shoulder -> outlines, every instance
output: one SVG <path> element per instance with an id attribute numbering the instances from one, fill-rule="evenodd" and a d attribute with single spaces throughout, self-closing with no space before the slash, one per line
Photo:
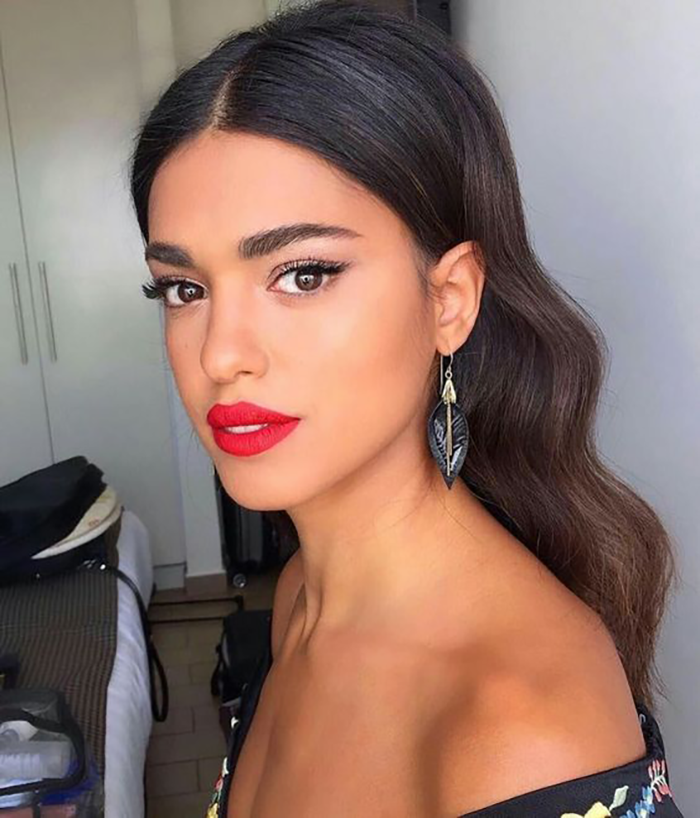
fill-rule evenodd
<path id="1" fill-rule="evenodd" d="M 287 628 L 291 612 L 303 582 L 303 571 L 300 551 L 296 550 L 291 556 L 280 571 L 277 581 L 273 600 L 271 630 L 271 650 L 273 658 L 277 655 Z"/>
<path id="2" fill-rule="evenodd" d="M 466 673 L 464 686 L 446 701 L 423 747 L 421 767 L 425 772 L 425 790 L 435 801 L 436 813 L 459 815 L 539 789 L 610 769 L 643 757 L 646 751 L 634 704 L 625 680 L 620 683 L 619 672 L 602 647 L 597 654 L 593 653 L 579 665 L 555 653 L 537 668 L 495 663 L 491 670 L 479 678 Z M 611 687 L 606 691 L 606 673 Z"/>

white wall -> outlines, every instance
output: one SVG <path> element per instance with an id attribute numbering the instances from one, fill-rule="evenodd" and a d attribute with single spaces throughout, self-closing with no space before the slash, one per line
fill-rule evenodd
<path id="1" fill-rule="evenodd" d="M 178 66 L 189 65 L 206 54 L 218 41 L 235 30 L 244 30 L 263 22 L 279 10 L 299 4 L 303 0 L 169 0 L 172 11 L 175 51 Z M 168 2 L 168 0 L 156 0 L 156 2 Z M 145 2 L 148 0 L 136 0 L 136 2 Z"/>
<path id="2" fill-rule="evenodd" d="M 186 0 L 170 0 L 172 11 L 175 50 L 178 67 L 189 65 L 205 55 L 220 40 L 235 30 L 243 30 L 262 22 L 267 18 L 265 0 Z"/>
<path id="3" fill-rule="evenodd" d="M 658 662 L 669 688 L 670 704 L 661 699 L 658 716 L 666 743 L 671 783 L 681 806 L 691 815 L 700 796 L 697 768 L 700 757 L 700 654 L 698 636 L 700 621 L 700 551 L 697 544 L 700 527 L 700 310 L 700 4 L 695 0 L 589 0 L 579 3 L 548 0 L 461 0 L 453 3 L 453 35 L 492 82 L 512 138 L 535 248 L 546 266 L 601 324 L 611 347 L 612 362 L 599 428 L 600 447 L 615 469 L 655 506 L 676 543 L 684 586 L 672 602 L 659 646 Z"/>

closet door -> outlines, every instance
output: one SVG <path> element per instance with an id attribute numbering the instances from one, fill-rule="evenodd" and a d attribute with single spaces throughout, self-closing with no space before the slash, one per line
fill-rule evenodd
<path id="1" fill-rule="evenodd" d="M 162 330 L 157 309 L 141 295 L 140 285 L 146 278 L 143 247 L 128 197 L 127 163 L 140 116 L 140 67 L 133 0 L 0 0 L 0 39 L 5 67 L 9 116 L 12 127 L 31 283 L 37 305 L 40 346 L 55 461 L 82 454 L 101 468 L 126 505 L 142 519 L 150 531 L 156 566 L 185 561 L 177 470 L 171 431 Z"/>
<path id="2" fill-rule="evenodd" d="M 52 457 L 35 322 L 25 254 L 12 150 L 12 143 L 4 87 L 4 75 L 0 50 L 0 294 L 0 422 L 0 486 L 14 481 L 26 474 L 51 464 Z"/>

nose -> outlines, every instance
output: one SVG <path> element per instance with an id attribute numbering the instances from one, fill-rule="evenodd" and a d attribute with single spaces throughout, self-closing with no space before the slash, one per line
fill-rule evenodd
<path id="1" fill-rule="evenodd" d="M 251 298 L 246 298 L 239 287 L 235 292 L 219 293 L 217 298 L 211 297 L 206 336 L 200 352 L 200 360 L 203 370 L 212 381 L 219 383 L 233 382 L 240 374 L 260 374 L 264 371 L 265 357 L 262 349 L 258 343 L 261 329 L 258 323 L 256 312 Z"/>

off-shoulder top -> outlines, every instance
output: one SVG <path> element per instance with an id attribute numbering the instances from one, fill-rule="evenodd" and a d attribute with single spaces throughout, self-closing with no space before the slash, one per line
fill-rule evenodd
<path id="1" fill-rule="evenodd" d="M 646 754 L 643 758 L 606 770 L 537 789 L 456 817 L 461 818 L 607 818 L 647 818 L 652 814 L 657 818 L 684 818 L 672 793 L 663 739 L 658 723 L 648 708 L 642 702 L 635 702 L 646 745 Z M 233 772 L 256 708 L 263 684 L 272 662 L 269 639 L 251 680 L 244 688 L 237 717 L 233 720 L 227 751 L 205 818 L 226 818 L 230 787 Z"/>

